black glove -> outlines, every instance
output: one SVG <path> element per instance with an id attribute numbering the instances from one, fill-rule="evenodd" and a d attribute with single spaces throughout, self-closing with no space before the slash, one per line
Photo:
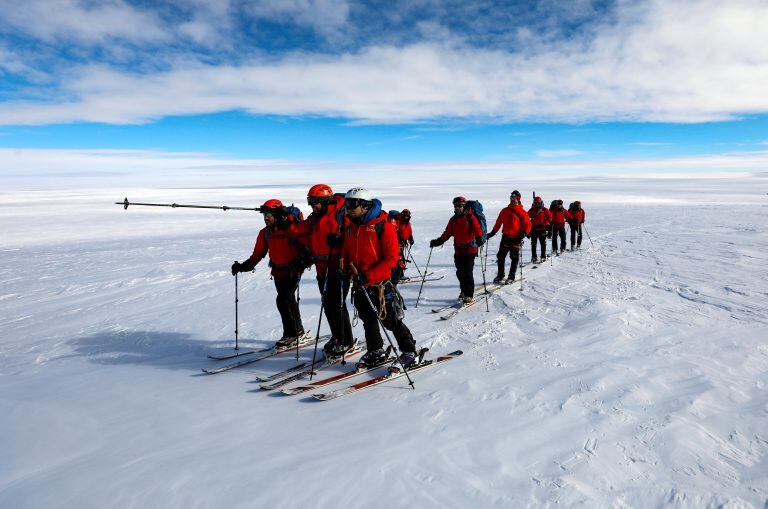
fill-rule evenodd
<path id="1" fill-rule="evenodd" d="M 366 286 L 368 282 L 368 278 L 366 277 L 365 273 L 361 272 L 359 272 L 356 279 L 358 283 L 362 286 Z"/>
<path id="2" fill-rule="evenodd" d="M 440 239 L 432 239 L 431 241 L 430 239 L 430 244 L 429 244 L 431 248 L 438 247 L 436 246 L 441 246 L 442 244 L 440 241 Z"/>
<path id="3" fill-rule="evenodd" d="M 239 261 L 235 261 L 232 265 L 231 268 L 231 272 L 233 276 L 240 272 L 241 272 L 241 265 Z"/>
<path id="4" fill-rule="evenodd" d="M 412 237 L 408 239 L 408 244 L 409 242 L 410 246 L 413 246 L 414 244 L 415 243 L 413 238 Z"/>
<path id="5" fill-rule="evenodd" d="M 343 239 L 342 236 L 335 232 L 327 233 L 327 243 L 329 247 L 334 248 L 342 247 L 343 243 Z"/>
<path id="6" fill-rule="evenodd" d="M 522 233 L 516 238 L 516 242 L 521 243 L 523 242 L 526 236 L 526 234 Z"/>
<path id="7" fill-rule="evenodd" d="M 552 228 L 548 229 L 547 234 L 547 238 L 552 238 L 552 229 L 550 229 Z"/>
<path id="8" fill-rule="evenodd" d="M 492 232 L 492 233 L 487 234 L 486 238 L 489 239 L 490 239 L 496 234 Z"/>
<path id="9" fill-rule="evenodd" d="M 477 246 L 480 247 L 484 245 L 485 241 L 482 236 L 478 236 L 475 240 Z"/>

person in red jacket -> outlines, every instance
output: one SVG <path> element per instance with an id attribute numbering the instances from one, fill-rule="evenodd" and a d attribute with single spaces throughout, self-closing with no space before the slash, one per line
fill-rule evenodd
<path id="1" fill-rule="evenodd" d="M 260 207 L 266 226 L 259 231 L 253 252 L 249 258 L 242 263 L 235 261 L 231 268 L 232 274 L 251 271 L 265 256 L 269 255 L 269 264 L 277 293 L 276 304 L 281 317 L 283 332 L 282 338 L 276 343 L 275 347 L 284 347 L 294 345 L 305 334 L 298 303 L 295 296 L 304 267 L 300 258 L 301 246 L 298 240 L 300 233 L 296 222 L 291 220 L 287 210 L 279 199 L 269 199 Z"/>
<path id="2" fill-rule="evenodd" d="M 387 215 L 387 219 L 395 228 L 398 235 L 399 255 L 398 263 L 396 265 L 392 270 L 390 280 L 395 286 L 403 279 L 406 266 L 406 261 L 403 241 L 400 237 L 400 212 L 396 210 L 390 210 Z"/>
<path id="3" fill-rule="evenodd" d="M 551 203 L 550 212 L 552 216 L 552 254 L 557 255 L 561 254 L 565 251 L 566 239 L 565 225 L 567 212 L 563 206 L 563 200 L 555 200 Z M 558 251 L 558 237 L 560 240 L 560 248 Z"/>
<path id="4" fill-rule="evenodd" d="M 379 325 L 379 319 L 385 328 L 393 332 L 401 352 L 400 361 L 406 366 L 414 361 L 416 354 L 415 341 L 408 327 L 403 323 L 404 311 L 403 300 L 396 288 L 389 280 L 392 268 L 396 265 L 399 255 L 397 232 L 393 224 L 387 221 L 387 214 L 382 211 L 381 202 L 373 197 L 369 191 L 363 188 L 353 188 L 347 192 L 345 199 L 346 214 L 349 219 L 344 228 L 344 241 L 342 253 L 342 269 L 353 278 L 353 301 L 365 331 L 367 352 L 361 359 L 360 363 L 365 366 L 377 365 L 385 360 L 386 355 Z"/>
<path id="5" fill-rule="evenodd" d="M 446 227 L 441 236 L 430 241 L 430 247 L 442 246 L 449 238 L 454 237 L 454 261 L 456 269 L 456 275 L 459 282 L 461 291 L 460 296 L 461 301 L 465 304 L 472 302 L 474 295 L 474 281 L 473 270 L 478 251 L 478 247 L 484 245 L 483 232 L 478 220 L 467 205 L 467 199 L 461 195 L 453 199 L 454 215 L 450 218 Z"/>
<path id="6" fill-rule="evenodd" d="M 546 260 L 546 242 L 551 224 L 551 215 L 548 209 L 544 205 L 542 198 L 539 196 L 535 196 L 532 207 L 528 211 L 532 226 L 530 234 L 531 241 L 532 263 L 542 262 Z M 541 258 L 537 258 L 537 244 L 540 244 Z"/>
<path id="7" fill-rule="evenodd" d="M 300 225 L 300 230 L 308 239 L 308 244 L 315 264 L 317 281 L 321 294 L 324 312 L 331 331 L 331 339 L 324 345 L 324 351 L 327 357 L 341 357 L 354 346 L 354 338 L 346 301 L 350 286 L 349 278 L 339 274 L 339 262 L 341 257 L 343 224 L 345 220 L 343 208 L 345 198 L 341 195 L 334 195 L 332 188 L 324 184 L 316 184 L 308 190 L 307 201 L 313 211 Z"/>
<path id="8" fill-rule="evenodd" d="M 401 245 L 405 246 L 406 242 L 409 246 L 413 246 L 414 242 L 412 227 L 410 223 L 411 219 L 411 211 L 408 209 L 404 209 L 400 212 L 399 219 L 399 224 L 398 235 Z"/>
<path id="9" fill-rule="evenodd" d="M 582 240 L 582 226 L 585 222 L 585 212 L 581 206 L 581 202 L 577 200 L 570 204 L 569 208 L 566 212 L 566 219 L 570 228 L 570 251 L 574 250 L 574 244 L 576 244 L 576 248 L 580 248 Z"/>
<path id="10" fill-rule="evenodd" d="M 511 266 L 507 281 L 511 282 L 515 280 L 520 251 L 524 237 L 531 232 L 531 222 L 529 216 L 520 203 L 520 194 L 517 190 L 510 194 L 510 204 L 501 210 L 492 231 L 486 236 L 489 240 L 502 228 L 502 237 L 497 255 L 497 262 L 498 272 L 493 283 L 502 283 L 505 275 L 505 262 L 508 254 L 511 260 Z"/>

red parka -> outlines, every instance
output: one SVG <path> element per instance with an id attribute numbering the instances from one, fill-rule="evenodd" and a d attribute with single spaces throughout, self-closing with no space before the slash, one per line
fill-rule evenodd
<path id="1" fill-rule="evenodd" d="M 533 206 L 529 209 L 528 214 L 531 220 L 533 230 L 543 231 L 549 228 L 552 218 L 550 211 L 546 207 L 542 206 L 537 207 Z"/>
<path id="2" fill-rule="evenodd" d="M 299 226 L 299 230 L 306 240 L 304 240 L 309 248 L 314 260 L 318 279 L 325 276 L 326 270 L 335 271 L 339 266 L 342 248 L 340 238 L 338 245 L 329 245 L 328 238 L 329 234 L 338 234 L 343 231 L 339 226 L 338 210 L 344 205 L 344 196 L 335 196 L 333 200 L 329 203 L 324 214 L 320 215 L 313 212 Z M 347 218 L 343 218 L 341 222 L 345 222 Z"/>
<path id="3" fill-rule="evenodd" d="M 297 223 L 290 223 L 289 227 L 282 229 L 271 226 L 264 227 L 258 234 L 253 252 L 247 262 L 256 265 L 268 254 L 270 259 L 271 274 L 275 277 L 288 277 L 296 272 L 295 263 L 299 256 L 300 244 L 298 240 L 301 234 Z"/>
<path id="4" fill-rule="evenodd" d="M 568 212 L 564 208 L 560 207 L 555 207 L 550 209 L 552 217 L 552 222 L 555 228 L 561 228 L 565 226 L 566 219 Z"/>
<path id="5" fill-rule="evenodd" d="M 502 229 L 502 234 L 507 237 L 518 238 L 530 233 L 531 227 L 531 221 L 527 213 L 521 205 L 510 205 L 500 211 L 499 215 L 493 228 L 489 235 L 492 236 L 496 234 L 501 227 Z"/>
<path id="6" fill-rule="evenodd" d="M 343 268 L 348 268 L 349 264 L 354 264 L 358 272 L 364 274 L 368 286 L 376 285 L 390 278 L 392 269 L 396 266 L 400 257 L 397 233 L 395 226 L 387 220 L 387 215 L 384 211 L 377 216 L 365 223 L 359 224 L 353 221 L 347 221 L 344 231 L 344 245 L 342 251 L 342 258 Z M 379 228 L 381 236 L 377 233 L 377 223 L 384 223 Z"/>
<path id="7" fill-rule="evenodd" d="M 412 228 L 409 222 L 405 222 L 399 221 L 398 224 L 398 232 L 399 242 L 403 244 L 407 242 L 413 242 L 413 237 Z"/>
<path id="8" fill-rule="evenodd" d="M 585 211 L 580 208 L 576 210 L 566 210 L 566 220 L 570 223 L 575 225 L 579 225 L 585 223 Z"/>
<path id="9" fill-rule="evenodd" d="M 477 254 L 478 248 L 475 244 L 475 239 L 483 235 L 483 232 L 478 220 L 473 213 L 468 211 L 461 214 L 457 214 L 451 217 L 444 231 L 438 239 L 441 245 L 453 236 L 454 240 L 454 249 L 456 255 Z"/>

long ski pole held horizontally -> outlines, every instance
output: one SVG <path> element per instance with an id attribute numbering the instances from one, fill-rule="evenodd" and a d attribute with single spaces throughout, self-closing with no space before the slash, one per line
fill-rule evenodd
<path id="1" fill-rule="evenodd" d="M 127 197 L 121 202 L 115 202 L 115 204 L 123 206 L 126 211 L 129 206 L 149 206 L 158 207 L 181 208 L 217 209 L 226 211 L 229 210 L 238 210 L 262 212 L 261 207 L 252 208 L 244 207 L 233 207 L 224 205 L 222 206 L 197 205 L 170 203 L 154 203 L 134 202 L 130 202 Z"/>
<path id="2" fill-rule="evenodd" d="M 316 335 L 314 348 L 312 362 L 310 372 L 310 382 L 312 379 L 316 362 L 316 355 L 319 341 L 321 324 L 323 314 L 328 282 L 328 266 L 326 266 L 325 277 L 323 284 L 323 289 L 321 297 L 321 304 L 320 313 Z M 297 349 L 298 347 L 298 340 L 297 342 Z"/>
<path id="3" fill-rule="evenodd" d="M 384 325 L 383 320 L 379 317 L 379 313 L 373 303 L 365 287 L 358 287 L 358 291 L 361 291 L 365 296 L 373 312 L 376 316 L 378 321 L 391 347 L 393 352 L 398 352 L 394 345 L 389 335 L 387 330 Z M 400 359 L 400 356 L 397 356 L 398 362 L 399 362 L 408 381 L 412 389 L 415 389 L 415 386 L 405 366 Z"/>
<path id="4" fill-rule="evenodd" d="M 417 308 L 426 278 L 426 274 L 428 273 L 428 268 L 431 258 L 432 253 L 434 248 L 430 246 L 430 249 L 427 262 L 424 270 L 419 292 L 415 306 L 415 308 Z"/>
<path id="5" fill-rule="evenodd" d="M 579 225 L 583 227 L 585 232 L 586 232 L 591 245 L 594 249 L 594 245 L 591 239 L 591 237 L 588 232 L 586 228 L 582 222 L 582 225 Z"/>

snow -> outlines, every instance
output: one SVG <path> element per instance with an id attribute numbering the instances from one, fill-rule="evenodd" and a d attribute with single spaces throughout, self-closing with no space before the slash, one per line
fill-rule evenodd
<path id="1" fill-rule="evenodd" d="M 268 187 L 184 186 L 143 188 L 7 189 L 0 191 L 0 491 L 0 507 L 543 507 L 764 507 L 768 501 L 768 234 L 765 174 L 724 178 L 580 178 L 489 180 L 412 171 L 393 183 L 391 174 L 344 175 L 328 183 L 341 190 L 362 182 L 381 197 L 386 209 L 410 207 L 417 241 L 412 252 L 423 269 L 430 239 L 440 234 L 451 212 L 450 198 L 458 193 L 482 200 L 491 222 L 514 187 L 529 198 L 534 189 L 546 199 L 582 200 L 593 245 L 585 236 L 582 252 L 568 253 L 533 270 L 526 264 L 524 290 L 509 286 L 484 302 L 444 323 L 428 310 L 457 297 L 450 246 L 435 250 L 430 267 L 447 276 L 426 286 L 418 308 L 414 307 L 419 284 L 403 285 L 407 322 L 419 342 L 435 355 L 460 349 L 466 354 L 440 367 L 415 374 L 415 392 L 403 379 L 330 402 L 260 392 L 253 378 L 289 367 L 293 360 L 281 356 L 216 376 L 201 375 L 207 353 L 231 351 L 234 328 L 234 286 L 228 265 L 249 255 L 262 219 L 252 213 L 119 207 L 111 203 L 122 199 L 253 206 L 272 195 L 301 205 L 310 182 L 257 178 Z M 240 277 L 240 337 L 245 345 L 264 347 L 281 332 L 266 266 Z M 301 306 L 305 327 L 316 329 L 320 300 L 313 272 L 301 282 Z"/>

